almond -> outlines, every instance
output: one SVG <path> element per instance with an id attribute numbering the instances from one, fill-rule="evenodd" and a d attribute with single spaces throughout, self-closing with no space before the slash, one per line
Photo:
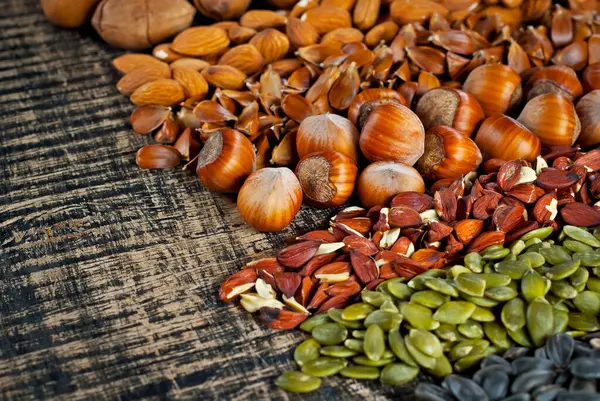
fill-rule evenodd
<path id="1" fill-rule="evenodd" d="M 588 227 L 600 225 L 600 212 L 591 206 L 582 203 L 577 202 L 573 203 L 570 203 L 561 209 L 561 215 L 564 221 L 568 224 L 581 227 Z"/>
<path id="2" fill-rule="evenodd" d="M 262 307 L 259 311 L 258 316 L 259 320 L 264 324 L 273 329 L 286 330 L 290 330 L 301 324 L 309 316 L 305 313 L 299 312 L 294 312 L 287 310 L 268 307 Z"/>
<path id="3" fill-rule="evenodd" d="M 498 172 L 497 181 L 501 189 L 506 192 L 510 191 L 514 186 L 519 179 L 522 163 L 518 160 L 513 160 L 502 165 Z"/>
<path id="4" fill-rule="evenodd" d="M 427 270 L 432 269 L 438 269 L 442 267 L 445 262 L 444 253 L 437 251 L 433 249 L 428 249 L 424 248 L 417 251 L 411 256 L 411 259 L 419 263 L 423 269 Z"/>
<path id="5" fill-rule="evenodd" d="M 354 6 L 353 19 L 354 25 L 361 30 L 367 30 L 373 27 L 377 21 L 380 12 L 381 0 L 357 0 L 355 7 Z"/>
<path id="6" fill-rule="evenodd" d="M 209 89 L 208 84 L 199 71 L 183 67 L 172 68 L 173 79 L 178 82 L 185 90 L 187 97 L 192 100 L 197 101 L 204 99 Z"/>
<path id="7" fill-rule="evenodd" d="M 117 85 L 117 89 L 123 96 L 129 96 L 138 88 L 148 82 L 154 81 L 158 79 L 171 77 L 171 71 L 167 63 L 155 64 L 154 63 L 139 67 L 129 72 L 118 81 Z"/>
<path id="8" fill-rule="evenodd" d="M 349 298 L 344 295 L 338 295 L 328 299 L 324 302 L 322 304 L 316 312 L 317 314 L 326 312 L 332 309 L 342 309 L 348 304 Z"/>
<path id="9" fill-rule="evenodd" d="M 289 246 L 280 251 L 277 257 L 278 262 L 284 266 L 292 268 L 299 268 L 313 257 L 316 253 L 321 243 L 318 241 L 302 241 L 302 242 Z"/>
<path id="10" fill-rule="evenodd" d="M 438 215 L 443 219 L 448 222 L 452 222 L 456 219 L 457 207 L 457 200 L 455 195 L 452 190 L 446 188 L 442 188 L 434 193 L 434 207 Z"/>
<path id="11" fill-rule="evenodd" d="M 548 224 L 552 223 L 555 219 L 558 213 L 557 207 L 558 205 L 557 197 L 555 192 L 550 192 L 543 196 L 537 201 L 535 206 L 533 210 L 533 215 L 537 221 L 541 224 Z"/>
<path id="12" fill-rule="evenodd" d="M 177 53 L 170 48 L 171 43 L 163 43 L 154 47 L 152 53 L 153 56 L 158 59 L 165 62 L 170 63 L 174 61 L 183 57 L 181 54 Z"/>
<path id="13" fill-rule="evenodd" d="M 171 69 L 180 67 L 192 69 L 200 72 L 202 70 L 210 65 L 210 63 L 204 60 L 199 59 L 195 58 L 189 58 L 185 57 L 174 61 L 170 65 Z"/>
<path id="14" fill-rule="evenodd" d="M 429 195 L 421 193 L 415 192 L 404 192 L 395 196 L 390 203 L 390 207 L 393 207 L 402 205 L 410 207 L 414 209 L 419 213 L 432 208 L 433 204 L 433 198 Z"/>
<path id="15" fill-rule="evenodd" d="M 536 184 L 540 187 L 546 189 L 558 189 L 567 188 L 579 181 L 580 177 L 572 172 L 564 171 L 559 170 L 554 168 L 546 168 L 537 178 Z"/>
<path id="16" fill-rule="evenodd" d="M 147 83 L 136 89 L 131 96 L 131 101 L 138 106 L 150 105 L 163 106 L 173 106 L 185 100 L 185 95 L 183 87 L 177 82 L 171 79 L 159 79 Z"/>
<path id="17" fill-rule="evenodd" d="M 395 38 L 398 32 L 399 28 L 397 24 L 393 21 L 385 21 L 375 26 L 369 30 L 365 36 L 365 44 L 371 48 L 376 46 L 383 41 L 389 43 Z"/>
<path id="18" fill-rule="evenodd" d="M 372 281 L 378 279 L 378 270 L 374 260 L 367 256 L 356 251 L 350 251 L 350 258 L 353 270 L 363 284 L 367 284 Z"/>
<path id="19" fill-rule="evenodd" d="M 499 245 L 504 244 L 505 238 L 505 233 L 500 231 L 489 231 L 481 234 L 471 242 L 469 252 L 479 252 L 493 245 Z"/>
<path id="20" fill-rule="evenodd" d="M 257 32 L 255 29 L 247 27 L 237 26 L 239 27 L 234 27 L 229 30 L 228 33 L 231 42 L 237 45 L 247 43 Z"/>
<path id="21" fill-rule="evenodd" d="M 389 225 L 393 227 L 406 228 L 413 227 L 417 227 L 422 226 L 423 222 L 418 212 L 410 207 L 400 205 L 390 209 L 388 217 Z"/>
<path id="22" fill-rule="evenodd" d="M 226 65 L 216 65 L 205 68 L 202 72 L 202 74 L 207 81 L 214 86 L 225 89 L 239 90 L 243 88 L 246 77 L 246 74 L 234 67 Z"/>
<path id="23" fill-rule="evenodd" d="M 302 276 L 308 276 L 312 275 L 314 271 L 327 264 L 331 262 L 337 255 L 334 252 L 329 254 L 325 254 L 312 257 L 303 267 L 298 273 Z"/>
<path id="24" fill-rule="evenodd" d="M 492 220 L 498 231 L 509 232 L 518 226 L 524 219 L 523 215 L 525 210 L 523 206 L 517 204 L 513 205 L 508 205 L 504 204 L 497 207 L 493 214 Z"/>
<path id="25" fill-rule="evenodd" d="M 172 50 L 184 55 L 193 56 L 208 56 L 222 53 L 229 45 L 230 41 L 226 31 L 222 28 L 201 26 L 186 29 L 175 37 L 171 46 Z"/>
<path id="26" fill-rule="evenodd" d="M 302 17 L 302 20 L 311 24 L 319 34 L 324 34 L 337 28 L 348 27 L 352 27 L 352 22 L 350 13 L 342 8 L 333 6 L 319 6 L 308 10 Z"/>
<path id="27" fill-rule="evenodd" d="M 376 254 L 380 249 L 370 240 L 362 236 L 352 235 L 344 237 L 343 241 L 347 248 L 354 250 L 364 255 L 368 256 L 372 256 Z"/>
<path id="28" fill-rule="evenodd" d="M 276 273 L 274 276 L 276 285 L 280 292 L 288 298 L 293 297 L 296 291 L 299 287 L 303 278 L 298 273 L 290 272 L 283 272 L 281 273 Z"/>
<path id="29" fill-rule="evenodd" d="M 263 57 L 256 47 L 251 44 L 243 44 L 229 49 L 219 60 L 218 64 L 233 66 L 248 75 L 252 75 L 258 72 L 263 68 L 265 61 Z"/>
<path id="30" fill-rule="evenodd" d="M 251 39 L 250 44 L 256 47 L 267 63 L 272 63 L 284 57 L 288 53 L 290 44 L 286 35 L 275 29 L 270 28 L 260 32 Z"/>
<path id="31" fill-rule="evenodd" d="M 306 22 L 294 17 L 289 17 L 286 26 L 286 33 L 293 48 L 298 48 L 308 46 L 317 43 L 319 39 L 319 34 L 313 26 L 307 22 Z"/>
<path id="32" fill-rule="evenodd" d="M 262 30 L 268 28 L 274 28 L 282 26 L 286 23 L 286 17 L 283 15 L 273 11 L 267 10 L 249 10 L 241 17 L 240 22 L 241 26 L 258 30 Z"/>
<path id="33" fill-rule="evenodd" d="M 464 244 L 468 244 L 476 237 L 480 234 L 484 227 L 484 222 L 480 220 L 474 219 L 460 220 L 455 226 L 456 235 L 459 241 Z"/>
<path id="34" fill-rule="evenodd" d="M 145 66 L 151 64 L 163 64 L 163 62 L 156 58 L 146 54 L 138 53 L 128 53 L 130 54 L 125 54 L 116 58 L 112 62 L 114 67 L 121 73 L 126 74 L 140 67 Z"/>
<path id="35" fill-rule="evenodd" d="M 390 6 L 390 15 L 394 21 L 400 25 L 415 23 L 425 23 L 435 12 L 443 16 L 448 15 L 448 10 L 440 4 L 431 0 L 395 0 Z"/>
<path id="36" fill-rule="evenodd" d="M 338 28 L 331 31 L 324 35 L 321 41 L 324 44 L 332 42 L 352 43 L 353 42 L 362 42 L 364 38 L 364 34 L 359 30 L 355 28 L 351 27 L 344 27 L 342 28 Z"/>

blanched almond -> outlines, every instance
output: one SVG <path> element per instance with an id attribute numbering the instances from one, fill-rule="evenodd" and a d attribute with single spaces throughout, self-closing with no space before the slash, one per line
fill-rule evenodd
<path id="1" fill-rule="evenodd" d="M 178 53 L 190 56 L 208 56 L 222 53 L 229 45 L 230 41 L 226 31 L 222 28 L 214 27 L 199 26 L 199 27 L 188 28 L 175 37 L 171 46 L 172 49 Z"/>
<path id="2" fill-rule="evenodd" d="M 243 88 L 246 76 L 243 72 L 236 68 L 228 65 L 215 65 L 205 68 L 202 72 L 202 74 L 209 83 L 220 88 L 236 90 Z"/>
<path id="3" fill-rule="evenodd" d="M 177 67 L 172 69 L 173 79 L 178 82 L 185 90 L 187 97 L 195 101 L 204 99 L 209 89 L 208 84 L 205 79 L 201 74 L 201 73 L 195 70 L 183 67 Z"/>
<path id="4" fill-rule="evenodd" d="M 267 63 L 271 63 L 284 57 L 288 52 L 290 43 L 286 35 L 275 29 L 269 28 L 257 34 L 251 39 L 250 44 L 256 47 Z"/>
<path id="5" fill-rule="evenodd" d="M 171 77 L 171 72 L 169 67 L 166 63 L 156 64 L 152 63 L 147 65 L 141 66 L 129 72 L 118 81 L 117 86 L 118 91 L 125 96 L 129 96 L 138 88 L 144 84 L 158 79 Z"/>
<path id="6" fill-rule="evenodd" d="M 126 74 L 139 67 L 144 66 L 151 64 L 162 64 L 163 62 L 154 57 L 146 54 L 138 53 L 130 53 L 122 55 L 116 58 L 112 61 L 114 67 L 121 73 Z"/>
<path id="7" fill-rule="evenodd" d="M 171 79 L 159 79 L 147 83 L 135 90 L 131 96 L 131 101 L 138 106 L 148 105 L 167 106 L 173 106 L 185 100 L 185 95 L 183 87 L 177 82 Z"/>
<path id="8" fill-rule="evenodd" d="M 265 61 L 262 55 L 253 44 L 243 44 L 229 49 L 219 60 L 218 64 L 229 65 L 234 67 L 245 73 L 247 75 L 252 75 L 260 71 L 264 65 Z"/>

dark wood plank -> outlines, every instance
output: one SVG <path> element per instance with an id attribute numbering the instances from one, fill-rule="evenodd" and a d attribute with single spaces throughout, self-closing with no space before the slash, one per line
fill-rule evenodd
<path id="1" fill-rule="evenodd" d="M 117 77 L 109 61 L 122 52 L 102 44 L 88 29 L 66 31 L 57 29 L 44 20 L 36 0 L 3 0 L 0 18 L 0 310 L 0 393 L 3 399 L 234 399 L 384 399 L 391 390 L 342 379 L 326 379 L 322 390 L 305 397 L 289 396 L 275 387 L 272 380 L 282 371 L 293 367 L 292 349 L 304 336 L 298 332 L 277 332 L 261 326 L 248 314 L 217 299 L 219 283 L 246 262 L 261 256 L 271 256 L 287 239 L 325 223 L 332 211 L 304 207 L 295 222 L 282 233 L 265 235 L 248 228 L 236 212 L 234 200 L 203 189 L 193 175 L 179 171 L 142 171 L 134 163 L 135 151 L 151 139 L 131 133 L 127 118 L 133 107 L 114 88 Z"/>

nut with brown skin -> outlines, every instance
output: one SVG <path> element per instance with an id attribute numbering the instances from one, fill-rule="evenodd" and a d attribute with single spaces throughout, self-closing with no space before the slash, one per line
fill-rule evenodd
<path id="1" fill-rule="evenodd" d="M 379 105 L 391 103 L 407 105 L 407 103 L 403 96 L 396 91 L 390 89 L 380 88 L 371 88 L 360 92 L 351 102 L 348 112 L 348 117 L 352 123 L 356 125 L 358 129 L 362 129 L 373 109 Z"/>
<path id="2" fill-rule="evenodd" d="M 581 123 L 581 133 L 579 139 L 579 143 L 583 146 L 591 146 L 600 143 L 600 90 L 595 90 L 590 92 L 580 99 L 576 106 L 576 110 Z"/>
<path id="3" fill-rule="evenodd" d="M 231 20 L 240 17 L 246 11 L 252 0 L 194 0 L 194 4 L 202 14 L 209 17 L 220 21 L 223 20 Z"/>
<path id="4" fill-rule="evenodd" d="M 583 94 L 583 88 L 575 72 L 568 66 L 555 65 L 544 67 L 534 72 L 529 79 L 525 88 L 527 100 L 531 99 L 542 94 L 551 93 L 562 95 L 573 101 L 578 98 Z"/>
<path id="5" fill-rule="evenodd" d="M 167 2 L 160 0 L 130 0 L 126 1 L 112 0 L 103 0 L 97 7 L 92 20 L 92 24 L 98 33 L 105 41 L 114 46 L 126 49 L 143 49 L 164 41 L 189 27 L 193 20 L 196 10 L 187 0 L 172 0 Z"/>
<path id="6" fill-rule="evenodd" d="M 411 191 L 423 193 L 425 189 L 425 185 L 421 176 L 414 168 L 402 163 L 390 161 L 380 161 L 371 164 L 364 169 L 357 182 L 357 191 L 361 204 L 367 207 L 386 204 L 396 195 L 402 192 Z"/>
<path id="7" fill-rule="evenodd" d="M 463 90 L 473 95 L 479 102 L 486 116 L 505 113 L 519 104 L 522 95 L 521 82 L 521 78 L 513 69 L 508 66 L 500 64 L 487 64 L 475 68 L 468 76 L 463 86 Z"/>
<path id="8" fill-rule="evenodd" d="M 533 161 L 541 153 L 541 144 L 540 139 L 519 122 L 505 115 L 494 115 L 484 120 L 475 137 L 475 142 L 480 148 L 485 159 L 494 158 L 503 160 L 522 159 L 529 161 Z"/>
<path id="9" fill-rule="evenodd" d="M 298 130 L 296 141 L 296 145 L 299 157 L 302 158 L 308 154 L 319 151 L 337 151 L 346 155 L 358 161 L 358 152 L 357 148 L 359 137 L 358 132 L 352 123 L 347 119 L 341 116 L 327 113 L 308 117 L 303 120 Z"/>
<path id="10" fill-rule="evenodd" d="M 55 25 L 65 28 L 76 28 L 86 23 L 93 13 L 94 7 L 98 4 L 99 0 L 82 0 L 78 1 L 66 0 L 40 0 L 41 7 L 47 19 Z"/>

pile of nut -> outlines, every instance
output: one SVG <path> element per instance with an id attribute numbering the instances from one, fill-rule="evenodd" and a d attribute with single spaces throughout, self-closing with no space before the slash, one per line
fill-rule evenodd
<path id="1" fill-rule="evenodd" d="M 424 192 L 425 183 L 467 175 L 489 159 L 534 161 L 544 147 L 592 146 L 600 142 L 600 21 L 596 14 L 597 0 L 570 0 L 567 9 L 548 0 L 508 0 L 479 2 L 475 0 L 272 0 L 268 3 L 279 10 L 249 9 L 250 0 L 195 0 L 194 5 L 206 16 L 224 21 L 210 25 L 190 27 L 196 10 L 187 0 L 102 0 L 95 9 L 93 25 L 105 41 L 130 50 L 153 47 L 152 54 L 130 53 L 114 59 L 114 65 L 123 75 L 116 88 L 137 106 L 131 117 L 135 133 L 152 135 L 159 144 L 145 146 L 137 153 L 137 163 L 144 168 L 175 167 L 184 160 L 208 189 L 238 194 L 238 208 L 244 220 L 261 231 L 278 231 L 288 225 L 304 202 L 323 208 L 345 204 L 354 192 L 364 207 L 385 204 L 396 194 L 407 191 Z M 84 20 L 98 1 L 88 0 L 69 8 L 64 0 L 42 0 L 42 5 L 50 19 L 68 27 Z"/>

